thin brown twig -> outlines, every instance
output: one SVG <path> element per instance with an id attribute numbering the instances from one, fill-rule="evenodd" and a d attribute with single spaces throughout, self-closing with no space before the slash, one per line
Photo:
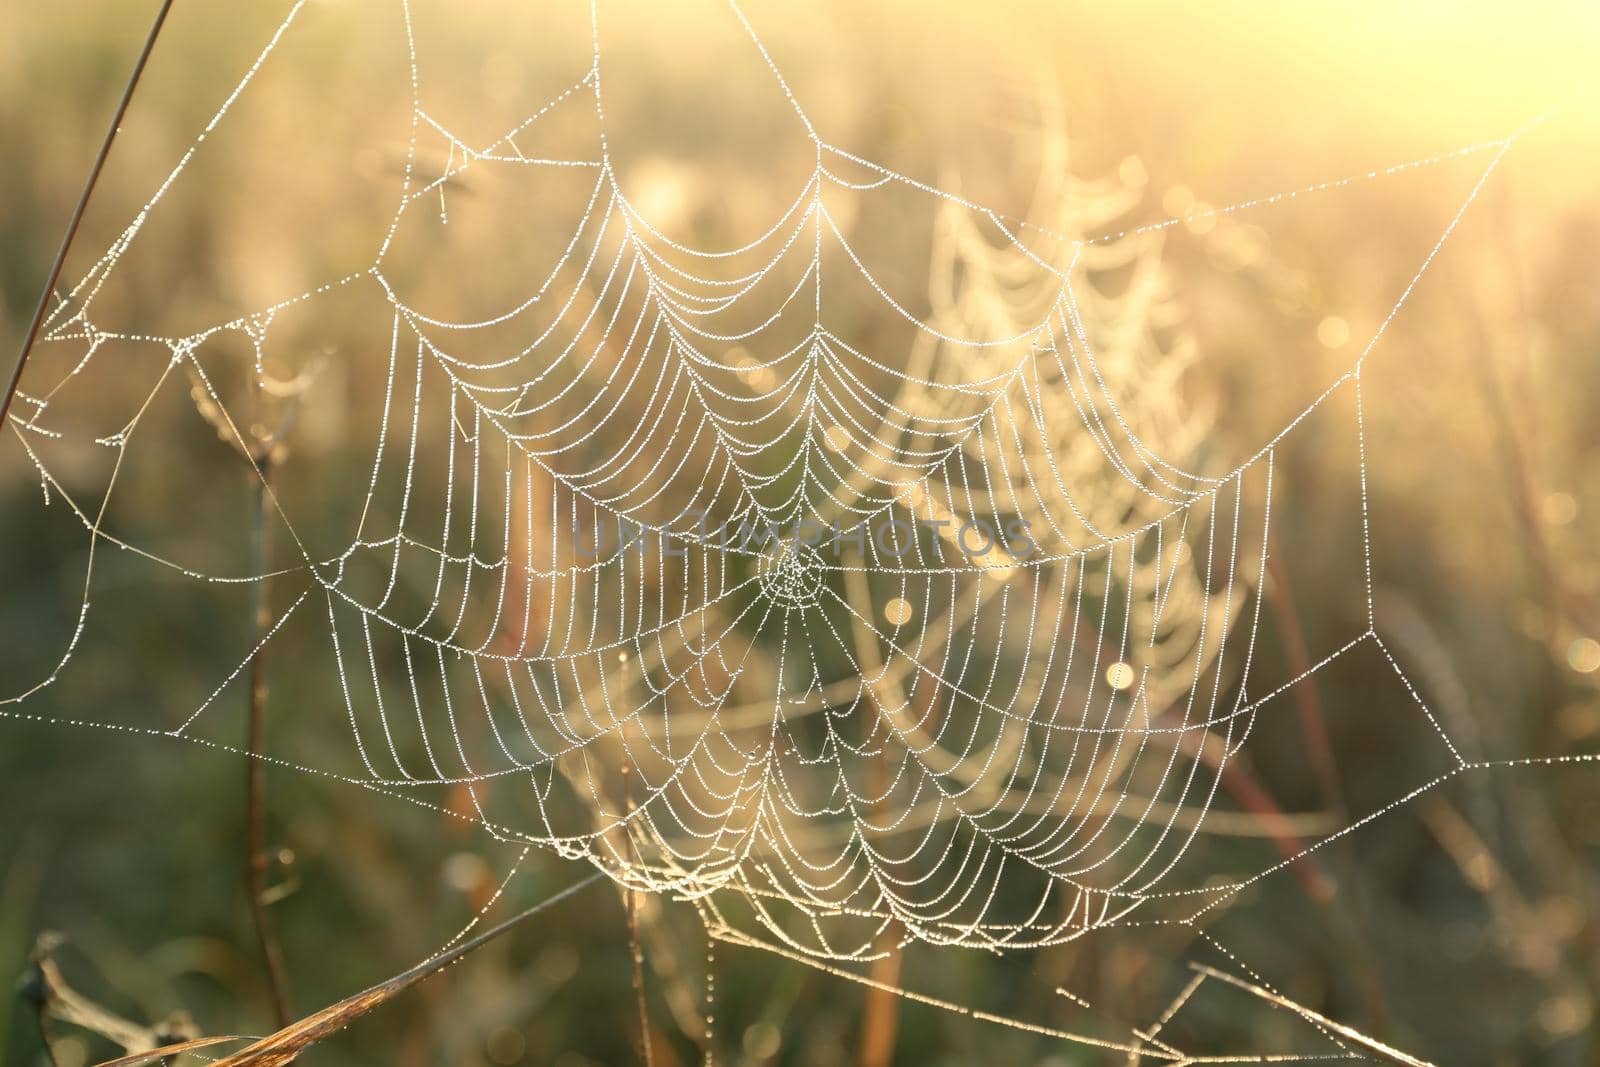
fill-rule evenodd
<path id="1" fill-rule="evenodd" d="M 231 1042 L 236 1042 L 250 1039 L 241 1035 L 219 1035 L 180 1041 L 98 1063 L 94 1067 L 137 1067 L 157 1059 L 165 1059 L 201 1049 Z"/>
<path id="2" fill-rule="evenodd" d="M 887 989 L 899 984 L 903 964 L 902 929 L 898 920 L 887 924 L 878 936 L 877 947 L 881 955 L 871 964 L 870 977 L 875 984 L 867 988 L 858 1058 L 860 1067 L 889 1067 L 893 1060 L 899 1032 L 901 998 Z M 884 797 L 891 781 L 881 747 L 868 763 L 870 777 L 868 787 L 874 797 Z M 882 800 L 870 804 L 871 813 L 875 816 L 882 815 Z M 878 698 L 877 689 L 870 689 L 871 698 L 875 703 Z"/>
<path id="3" fill-rule="evenodd" d="M 859 1052 L 859 1067 L 889 1067 L 893 1060 L 898 1037 L 901 996 L 890 990 L 899 984 L 903 961 L 903 953 L 900 947 L 901 929 L 897 922 L 892 922 L 880 933 L 877 946 L 882 953 L 872 964 L 868 975 L 872 983 L 867 990 Z"/>
<path id="4" fill-rule="evenodd" d="M 16 365 L 6 390 L 0 398 L 0 429 L 4 428 L 11 405 L 19 388 L 24 370 L 48 312 L 67 257 L 124 118 L 174 0 L 163 0 L 125 87 L 101 146 L 88 175 L 50 270 L 19 353 Z"/>
<path id="5" fill-rule="evenodd" d="M 534 915 L 564 900 L 605 877 L 605 871 L 596 871 L 567 888 L 514 916 L 392 978 L 302 1018 L 234 1054 L 216 1062 L 212 1067 L 279 1067 L 290 1062 L 303 1051 L 392 999 L 398 994 L 428 978 L 513 929 Z"/>
<path id="6" fill-rule="evenodd" d="M 639 1019 L 641 1056 L 646 1067 L 653 1067 L 652 1039 L 644 981 L 643 955 L 639 935 L 637 904 L 637 892 L 632 886 L 624 886 L 632 965 L 632 978 Z M 631 761 L 625 761 L 622 768 L 623 785 L 627 808 L 630 816 L 634 809 L 631 784 Z M 637 853 L 632 833 L 626 831 L 631 862 L 637 865 Z"/>
<path id="7" fill-rule="evenodd" d="M 268 982 L 276 1027 L 283 1028 L 292 1020 L 287 973 L 280 944 L 267 911 L 265 876 L 270 860 L 266 843 L 265 762 L 257 757 L 263 749 L 267 694 L 265 643 L 272 623 L 268 593 L 269 582 L 264 578 L 254 583 L 252 594 L 255 649 L 249 663 L 247 683 L 246 804 L 246 887 L 252 922 Z M 267 435 L 257 424 L 251 458 L 255 482 L 252 493 L 251 538 L 254 573 L 267 574 L 270 554 L 267 511 L 275 438 Z M 261 415 L 262 387 L 258 377 L 254 390 L 257 415 Z"/>
<path id="8" fill-rule="evenodd" d="M 1435 1067 L 1431 1062 L 1419 1059 L 1370 1037 L 1351 1027 L 1337 1022 L 1287 998 L 1222 971 L 1199 963 L 1190 963 L 1190 967 L 1199 973 L 1250 993 L 1270 1003 L 1283 1008 L 1335 1033 L 1388 1062 L 1414 1067 Z"/>
<path id="9" fill-rule="evenodd" d="M 1348 824 L 1348 808 L 1340 780 L 1327 717 L 1293 591 L 1276 527 L 1269 534 L 1268 571 L 1263 590 L 1276 618 L 1290 676 L 1301 680 L 1291 688 L 1306 751 L 1318 778 L 1324 807 Z M 1346 909 L 1334 906 L 1329 899 L 1328 920 L 1339 929 L 1338 945 L 1362 992 L 1369 1024 L 1386 1026 L 1389 1016 L 1386 994 L 1368 943 Z M 1340 842 L 1348 864 L 1350 841 Z M 1331 892 L 1337 885 L 1328 883 Z"/>
<path id="10" fill-rule="evenodd" d="M 1259 818 L 1272 830 L 1269 837 L 1310 900 L 1324 907 L 1331 903 L 1336 893 L 1334 881 L 1312 849 L 1305 841 L 1285 827 L 1283 809 L 1245 766 L 1239 755 L 1227 758 L 1205 742 L 1205 735 L 1199 738 L 1184 734 L 1178 742 L 1180 749 L 1216 774 L 1223 789 L 1235 799 L 1245 811 Z"/>
<path id="11" fill-rule="evenodd" d="M 1269 534 L 1265 595 L 1277 621 L 1290 676 L 1301 679 L 1303 683 L 1292 687 L 1292 697 L 1298 713 L 1303 739 L 1321 788 L 1323 805 L 1329 810 L 1344 815 L 1345 807 L 1326 716 L 1314 675 L 1309 650 L 1287 570 L 1283 564 L 1280 539 L 1275 526 Z"/>
<path id="12" fill-rule="evenodd" d="M 116 1045 L 127 1053 L 125 1060 L 137 1062 L 173 1054 L 171 1046 L 191 1040 L 194 1035 L 194 1025 L 186 1013 L 174 1012 L 161 1022 L 148 1026 L 133 1022 L 105 1008 L 71 986 L 64 977 L 55 959 L 55 951 L 64 943 L 60 935 L 47 931 L 40 934 L 29 957 L 30 966 L 22 979 L 19 995 L 34 1006 L 37 1024 L 46 1056 L 51 1064 L 60 1067 L 56 1046 L 58 1039 L 52 1023 L 58 1021 L 99 1036 Z"/>

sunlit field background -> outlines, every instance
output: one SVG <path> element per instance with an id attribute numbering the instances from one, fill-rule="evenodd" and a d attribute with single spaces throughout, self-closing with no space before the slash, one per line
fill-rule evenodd
<path id="1" fill-rule="evenodd" d="M 1273 524 L 1282 559 L 1262 592 L 1262 672 L 1290 679 L 1366 628 L 1361 497 L 1370 502 L 1374 625 L 1417 693 L 1371 648 L 1332 665 L 1276 707 L 1241 760 L 1259 803 L 1231 803 L 1196 846 L 1201 863 L 1231 873 L 1273 865 L 1285 840 L 1317 840 L 1440 774 L 1438 740 L 1419 699 L 1472 761 L 1600 753 L 1600 85 L 1600 15 L 1583 4 L 920 4 L 751 2 L 744 7 L 808 115 L 830 143 L 1004 212 L 1101 233 L 1192 215 L 1139 246 L 1152 272 L 1106 268 L 1099 293 L 1164 342 L 1127 386 L 1131 404 L 1198 468 L 1225 472 L 1249 458 L 1356 363 L 1480 177 L 1483 151 L 1233 213 L 1205 211 L 1498 140 L 1526 127 L 1375 346 L 1363 378 L 1367 480 L 1360 480 L 1349 395 L 1333 397 L 1276 458 Z M 1600 1061 L 1600 763 L 1574 762 L 1462 774 L 1261 881 L 1212 914 L 1208 930 L 1273 987 L 1298 1003 L 1437 1064 L 1580 1066 Z M 0 717 L 0 980 L 25 979 L 41 931 L 65 935 L 55 957 L 74 988 L 145 1024 L 184 1011 L 204 1033 L 264 1034 L 272 1016 L 245 895 L 245 765 L 237 756 L 158 738 Z M 108 316 L 176 335 L 357 269 L 371 257 L 376 193 L 404 166 L 407 86 L 394 4 L 313 0 L 310 31 L 288 45 L 129 259 Z M 305 774 L 267 772 L 268 885 L 295 1008 L 321 1007 L 425 959 L 490 901 L 516 852 L 461 820 Z M 814 148 L 735 19 L 722 4 L 601 1 L 610 145 L 627 192 L 666 231 L 713 247 L 750 239 L 786 206 Z M 614 1064 L 639 1062 L 628 915 L 622 894 L 602 883 L 560 904 L 305 1055 L 306 1064 Z M 148 4 L 12 4 L 0 22 L 0 366 L 8 371 L 72 204 L 149 21 Z M 1124 1059 L 899 999 L 752 948 L 718 947 L 715 1062 L 731 1064 L 1100 1064 Z M 20 709 L 34 715 L 170 729 L 186 717 L 250 642 L 253 608 L 244 592 L 189 587 L 111 552 L 96 574 L 94 625 L 58 682 Z M 1067 1029 L 1086 1015 L 1062 987 L 1122 1031 L 1151 1024 L 1186 981 L 1191 929 L 1151 925 L 1017 956 L 908 946 L 891 981 L 972 1008 Z M 147 198 L 283 18 L 285 3 L 179 2 L 129 114 L 64 276 L 78 279 Z M 417 1 L 425 106 L 451 128 L 485 141 L 588 64 L 588 11 L 552 16 L 543 4 Z M 312 376 L 275 464 L 311 536 L 342 537 L 367 472 L 385 365 L 356 309 L 317 322 L 295 371 Z M 86 538 L 63 506 L 42 506 L 40 480 L 9 425 L 0 438 L 0 692 L 8 695 L 49 674 L 76 623 Z M 175 406 L 119 496 L 119 532 L 223 565 L 245 559 L 251 537 L 251 472 L 206 421 Z M 518 258 L 560 230 L 467 172 L 443 190 L 441 207 L 470 242 L 407 266 L 420 293 L 515 292 L 531 268 Z M 654 1064 L 699 1063 L 706 944 L 686 906 L 649 900 L 639 913 Z M 306 754 L 348 745 L 348 725 L 322 645 L 272 645 L 266 751 Z M 1243 994 L 1196 1001 L 1170 1039 L 1201 1055 L 1305 1047 L 1306 1022 Z M 939 234 L 861 216 L 850 231 L 896 281 L 923 278 Z M 537 852 L 507 892 L 504 915 L 575 882 L 581 865 Z M 0 1057 L 27 1067 L 46 1062 L 34 1008 L 21 996 L 0 1013 Z M 150 365 L 99 363 L 89 404 L 114 407 Z M 116 1045 L 60 1025 L 58 1067 L 109 1059 Z M 245 698 L 232 690 L 207 718 L 208 737 L 243 746 Z M 858 338 L 899 336 L 863 312 L 849 324 Z M 419 165 L 449 166 L 430 143 Z"/>

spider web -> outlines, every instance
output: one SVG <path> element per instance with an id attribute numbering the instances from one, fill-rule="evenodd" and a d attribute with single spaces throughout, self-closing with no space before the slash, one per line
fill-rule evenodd
<path id="1" fill-rule="evenodd" d="M 348 751 L 305 761 L 257 757 L 414 803 L 456 811 L 457 796 L 494 837 L 591 863 L 624 888 L 693 902 L 712 940 L 766 949 L 853 980 L 892 943 L 1023 951 L 1141 922 L 1191 923 L 1300 855 L 1221 879 L 1184 861 L 1224 795 L 1228 771 L 1267 703 L 1302 680 L 1252 677 L 1272 528 L 1276 453 L 1344 398 L 1360 463 L 1366 627 L 1308 671 L 1372 649 L 1405 681 L 1372 624 L 1361 395 L 1364 364 L 1516 137 L 1217 209 L 1220 217 L 1460 158 L 1483 162 L 1477 180 L 1353 364 L 1250 459 L 1220 474 L 1187 469 L 1195 433 L 1159 399 L 1186 354 L 1142 336 L 1130 349 L 1094 286 L 1097 275 L 1150 261 L 1151 238 L 1192 218 L 1115 228 L 1120 207 L 1088 213 L 1065 196 L 1015 218 L 836 146 L 815 126 L 742 11 L 730 10 L 799 123 L 815 162 L 759 235 L 710 246 L 659 226 L 614 162 L 599 17 L 582 77 L 488 140 L 458 131 L 425 108 L 414 18 L 404 1 L 409 139 L 388 224 L 368 263 L 285 299 L 172 335 L 106 326 L 96 303 L 160 209 L 303 16 L 295 3 L 236 87 L 133 219 L 53 310 L 11 429 L 38 473 L 46 504 L 66 502 L 89 535 L 77 629 L 52 671 L 2 702 L 14 720 L 83 653 L 98 556 L 122 548 L 190 584 L 274 590 L 257 642 L 166 728 L 92 723 L 226 747 L 202 736 L 259 651 L 316 634 L 339 679 L 332 706 L 348 720 Z M 161 447 L 158 407 L 183 395 L 223 442 L 252 459 L 282 558 L 231 571 L 143 547 L 111 507 L 125 465 Z M 300 354 L 310 325 L 344 317 L 384 325 L 383 389 L 366 465 L 343 484 L 354 533 L 331 544 L 310 500 L 270 473 L 272 451 L 325 383 Z M 1200 971 L 1158 1021 L 1121 1039 L 1039 1026 L 896 990 L 962 1014 L 1162 1062 L 1184 1058 L 1158 1035 L 1204 983 L 1238 979 Z M 461 185 L 470 177 L 506 206 L 477 214 L 503 230 L 521 205 L 561 203 L 508 238 L 524 259 L 460 276 L 441 268 L 487 235 Z M 920 220 L 931 250 L 916 268 L 877 256 L 866 220 Z M 1418 697 L 1447 757 L 1442 773 L 1325 839 L 1341 836 L 1473 766 Z M 147 389 L 110 406 L 82 401 L 108 363 L 149 368 Z M 1332 1022 L 1297 1008 L 1327 1047 L 1295 1058 L 1356 1058 L 1364 1046 Z M 1217 944 L 1230 974 L 1250 972 Z"/>

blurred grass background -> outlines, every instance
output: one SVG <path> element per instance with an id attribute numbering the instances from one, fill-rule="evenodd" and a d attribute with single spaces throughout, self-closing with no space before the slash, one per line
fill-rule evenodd
<path id="1" fill-rule="evenodd" d="M 1385 338 L 1366 381 L 1377 627 L 1455 738 L 1482 760 L 1600 751 L 1600 289 L 1600 129 L 1591 74 L 1600 17 L 1583 5 L 1274 5 L 1242 1 L 1215 5 L 1021 5 L 995 10 L 890 3 L 748 8 L 811 116 L 834 143 L 1002 208 L 1016 208 L 1048 137 L 1066 134 L 1072 172 L 1139 193 L 1134 223 L 1328 180 L 1502 136 L 1555 107 L 1552 117 L 1515 148 Z M 1216 935 L 1294 999 L 1445 1064 L 1581 1065 L 1600 1062 L 1595 999 L 1600 982 L 1600 765 L 1466 775 L 1323 853 L 1335 899 L 1314 904 L 1286 874 L 1260 883 L 1217 922 Z M 209 1032 L 261 1032 L 269 1015 L 242 890 L 243 778 L 237 759 L 152 739 L 0 721 L 0 973 L 19 976 L 38 930 L 64 930 L 68 976 L 108 1007 L 147 1021 L 184 1008 Z M 1181 384 L 1188 404 L 1211 413 L 1215 456 L 1248 456 L 1352 362 L 1482 169 L 1477 156 L 1172 232 L 1162 258 L 1200 355 Z M 302 776 L 268 773 L 278 922 L 298 1008 L 308 1011 L 422 959 L 473 915 L 516 855 L 434 815 Z M 317 229 L 316 256 L 365 255 L 339 228 L 356 177 L 393 157 L 286 158 L 274 139 L 306 119 L 362 130 L 397 102 L 365 63 L 386 45 L 367 4 L 317 0 L 329 28 L 252 112 L 243 137 L 140 262 L 136 296 L 193 318 L 320 272 L 291 236 Z M 339 1036 L 308 1063 L 634 1063 L 627 925 L 615 892 L 593 888 Z M 137 5 L 80 1 L 9 9 L 0 40 L 0 349 L 12 352 L 149 15 Z M 178 4 L 66 276 L 80 275 L 200 127 L 282 15 L 284 4 Z M 120 720 L 119 708 L 191 707 L 249 622 L 244 597 L 206 593 L 156 617 L 139 613 L 139 574 L 111 557 L 97 596 L 126 598 L 48 699 L 51 712 Z M 696 101 L 723 99 L 749 150 L 787 136 L 722 73 L 749 60 L 718 5 L 612 8 L 613 39 L 641 159 L 717 140 L 690 120 Z M 1065 1025 L 1060 984 L 1131 1026 L 1170 997 L 1180 935 L 1093 939 L 1022 959 L 911 949 L 903 971 L 924 992 Z M 745 949 L 717 951 L 719 1062 L 829 1064 L 856 1060 L 866 1003 L 861 988 Z M 1315 434 L 1282 457 L 1278 527 L 1295 563 L 1289 602 L 1314 660 L 1344 641 L 1362 610 L 1349 550 L 1360 491 L 1348 450 Z M 8 433 L 0 448 L 0 672 L 31 678 L 71 627 L 80 538 L 38 503 L 39 486 Z M 1357 815 L 1427 764 L 1428 726 L 1382 661 L 1367 656 L 1320 677 L 1339 794 Z M 431 11 L 450 52 L 433 56 L 441 108 L 468 124 L 475 93 L 513 92 L 541 13 L 493 4 Z M 1082 1050 L 902 1003 L 896 1064 L 1101 1063 Z M 187 506 L 196 534 L 242 545 L 247 486 L 192 499 L 189 478 L 225 485 L 228 456 L 178 455 L 149 505 L 152 530 Z M 648 951 L 659 1064 L 695 1055 L 675 1029 L 672 998 L 697 989 L 705 952 L 691 926 L 665 919 Z M 1296 732 L 1264 731 L 1252 769 L 1286 811 L 1317 813 L 1326 803 Z M 330 681 L 276 664 L 273 729 L 335 744 L 339 727 L 302 713 Z M 755 219 L 774 207 L 759 174 L 709 154 L 692 179 Z M 1199 1004 L 1214 1048 L 1266 1046 L 1293 1021 L 1230 1009 Z M 0 1050 L 15 1064 L 44 1063 L 31 1013 L 20 1002 L 0 1014 Z M 547 896 L 578 877 L 576 867 L 539 856 L 511 890 L 512 906 Z M 372 381 L 340 379 L 322 419 L 372 393 Z M 313 436 L 303 447 L 327 470 L 360 463 Z M 78 1035 L 57 1055 L 88 1063 L 115 1050 Z M 254 172 L 278 173 L 289 194 L 264 204 Z M 1266 655 L 1290 658 L 1275 622 Z"/>

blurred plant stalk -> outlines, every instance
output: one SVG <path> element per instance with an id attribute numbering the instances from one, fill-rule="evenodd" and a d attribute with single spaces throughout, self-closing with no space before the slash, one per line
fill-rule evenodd
<path id="1" fill-rule="evenodd" d="M 272 623 L 269 596 L 270 583 L 265 578 L 253 584 L 253 620 L 255 647 L 248 670 L 246 789 L 246 885 L 252 922 L 268 981 L 275 1023 L 280 1028 L 287 1026 L 292 1018 L 285 964 L 267 908 L 266 873 L 272 859 L 266 842 L 264 765 L 260 755 L 264 741 L 268 687 L 265 670 L 265 645 Z M 276 440 L 257 426 L 252 429 L 251 453 L 253 484 L 250 519 L 253 573 L 266 574 L 270 552 L 266 515 Z M 262 389 L 259 377 L 254 387 L 256 408 L 262 407 Z"/>

